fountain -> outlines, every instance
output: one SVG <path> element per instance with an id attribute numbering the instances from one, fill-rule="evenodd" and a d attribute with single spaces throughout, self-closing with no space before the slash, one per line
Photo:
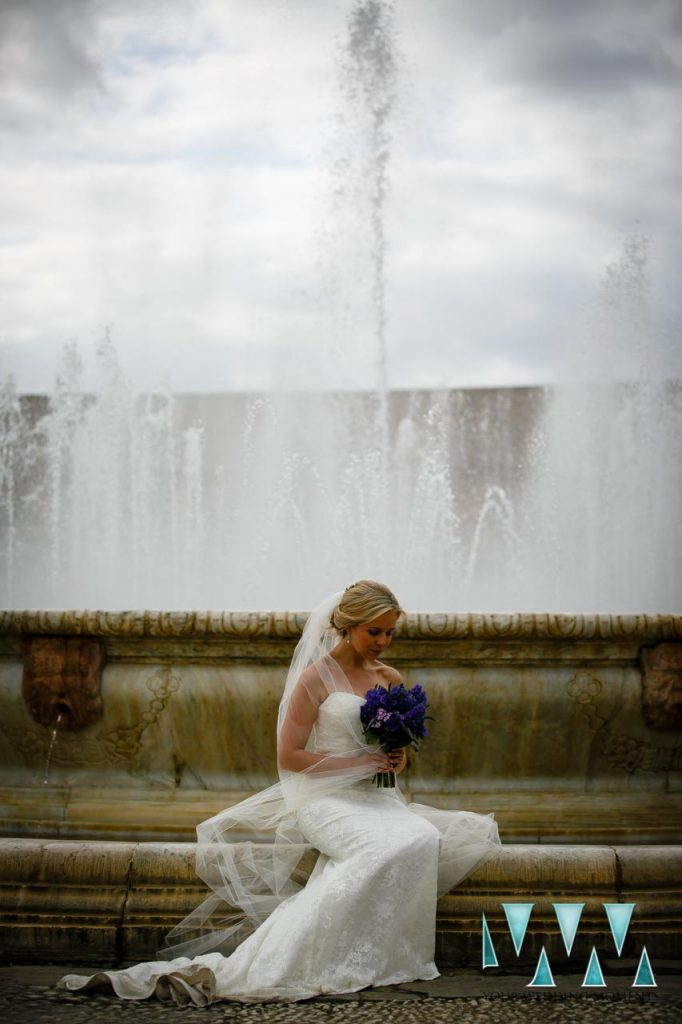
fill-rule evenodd
<path id="1" fill-rule="evenodd" d="M 363 575 L 389 579 L 412 609 L 599 611 L 606 613 L 674 612 L 680 608 L 682 464 L 677 456 L 682 427 L 682 394 L 678 381 L 647 375 L 628 381 L 609 379 L 609 373 L 551 388 L 458 392 L 375 392 L 205 396 L 137 395 L 125 381 L 111 341 L 105 338 L 99 357 L 105 374 L 102 391 L 85 395 L 79 387 L 79 367 L 71 352 L 54 394 L 47 399 L 19 397 L 6 385 L 2 395 L 4 450 L 1 574 L 3 607 L 187 607 L 220 608 L 309 607 L 327 590 Z M 627 250 L 615 271 L 627 278 L 633 254 Z"/>
<path id="2" fill-rule="evenodd" d="M 335 336 L 327 340 L 329 362 L 359 334 L 368 355 L 367 391 L 210 395 L 138 394 L 121 367 L 111 335 L 105 331 L 98 352 L 95 384 L 85 393 L 84 367 L 74 346 L 67 347 L 55 390 L 49 397 L 18 396 L 9 379 L 0 390 L 0 419 L 3 440 L 0 490 L 0 607 L 186 608 L 237 609 L 311 607 L 320 595 L 361 575 L 388 579 L 409 609 L 629 613 L 679 611 L 682 606 L 682 460 L 682 391 L 679 378 L 654 361 L 661 348 L 652 311 L 646 241 L 638 234 L 626 237 L 622 254 L 609 268 L 560 386 L 490 391 L 391 392 L 387 389 L 388 331 L 386 299 L 391 151 L 401 66 L 390 3 L 381 0 L 353 3 L 339 63 L 341 110 L 330 207 L 325 225 Z"/>
<path id="3" fill-rule="evenodd" d="M 648 365 L 652 328 L 646 318 L 646 247 L 638 236 L 627 240 L 622 257 L 610 268 L 587 337 L 595 347 L 587 381 L 577 367 L 561 387 L 488 391 L 387 391 L 386 200 L 397 63 L 389 2 L 357 0 L 351 11 L 342 77 L 354 123 L 353 150 L 339 161 L 338 215 L 353 234 L 352 207 L 364 226 L 358 264 L 364 268 L 363 327 L 370 323 L 375 387 L 369 391 L 203 396 L 134 393 L 107 333 L 98 355 L 100 386 L 85 392 L 78 352 L 69 348 L 53 395 L 20 397 L 7 381 L 0 396 L 3 433 L 1 591 L 7 609 L 101 609 L 97 611 L 7 611 L 0 614 L 0 819 L 9 844 L 9 877 L 30 887 L 30 864 L 75 888 L 53 893 L 43 927 L 52 944 L 62 917 L 82 921 L 83 877 L 108 871 L 100 939 L 80 956 L 139 956 L 194 898 L 189 840 L 197 822 L 275 778 L 272 738 L 280 684 L 305 614 L 261 609 L 310 607 L 322 594 L 364 575 L 388 580 L 411 612 L 390 654 L 410 683 L 421 682 L 430 694 L 438 736 L 415 757 L 405 780 L 408 796 L 497 813 L 506 843 L 550 845 L 530 855 L 525 844 L 450 905 L 448 934 L 465 929 L 493 891 L 509 891 L 514 871 L 532 861 L 539 898 L 547 900 L 548 878 L 579 894 L 644 892 L 652 902 L 641 927 L 659 928 L 661 952 L 677 948 L 664 907 L 654 899 L 661 874 L 675 869 L 680 833 L 682 749 L 679 738 L 682 467 L 678 455 L 682 410 L 680 383 Z M 80 718 L 87 682 L 68 701 L 58 684 L 48 715 L 33 717 L 22 697 L 23 645 L 29 637 L 55 646 L 80 636 L 94 641 L 102 653 L 101 709 Z M 613 378 L 614 350 L 624 344 L 635 360 L 627 380 Z M 460 956 L 464 947 L 451 938 L 443 956 Z M 130 609 L 202 608 L 210 611 L 124 611 Z M 88 858 L 92 842 L 101 855 L 96 869 Z M 23 954 L 41 942 L 31 930 Z"/>

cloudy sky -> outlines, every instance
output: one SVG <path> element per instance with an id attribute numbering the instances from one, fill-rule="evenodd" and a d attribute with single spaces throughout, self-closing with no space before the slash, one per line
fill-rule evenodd
<path id="1" fill-rule="evenodd" d="M 125 370 L 142 388 L 164 382 L 181 391 L 376 385 L 381 364 L 374 273 L 384 257 L 386 375 L 391 387 L 529 384 L 554 380 L 575 347 L 610 266 L 619 262 L 626 240 L 643 236 L 648 242 L 651 304 L 664 366 L 679 348 L 682 296 L 682 3 L 678 0 L 352 0 L 0 0 L 0 374 L 12 373 L 22 391 L 51 389 L 65 343 L 75 342 L 88 362 L 108 329 Z M 366 101 L 348 35 L 378 3 L 383 12 L 377 59 L 383 62 Z M 387 102 L 380 147 L 367 144 L 368 103 Z M 371 206 L 380 156 L 387 156 L 385 200 Z"/>

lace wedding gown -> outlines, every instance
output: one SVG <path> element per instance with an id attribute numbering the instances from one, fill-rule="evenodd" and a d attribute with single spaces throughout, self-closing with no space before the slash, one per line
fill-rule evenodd
<path id="1" fill-rule="evenodd" d="M 500 847 L 494 816 L 439 810 L 424 805 L 406 804 L 398 789 L 379 789 L 368 778 L 305 805 L 297 812 L 298 828 L 320 855 L 305 887 L 279 904 L 266 920 L 229 957 L 216 952 L 142 964 L 124 970 L 99 972 L 91 977 L 68 974 L 59 984 L 71 990 L 108 984 L 121 999 L 143 999 L 154 994 L 159 998 L 201 1004 L 221 999 L 248 1002 L 303 999 L 324 993 L 348 993 L 367 987 L 438 977 L 434 959 L 437 892 L 451 887 Z M 358 717 L 364 699 L 351 692 L 332 692 L 319 708 L 316 741 L 318 749 L 333 755 L 349 747 L 348 721 Z"/>

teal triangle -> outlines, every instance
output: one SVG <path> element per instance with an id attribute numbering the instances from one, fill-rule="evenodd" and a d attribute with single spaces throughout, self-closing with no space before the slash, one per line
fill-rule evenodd
<path id="1" fill-rule="evenodd" d="M 502 903 L 503 907 L 517 956 L 519 955 L 531 913 L 535 903 Z"/>
<path id="2" fill-rule="evenodd" d="M 646 949 L 644 946 L 641 955 L 634 982 L 632 987 L 657 987 Z"/>
<path id="3" fill-rule="evenodd" d="M 570 955 L 575 938 L 582 911 L 585 905 L 584 903 L 574 903 L 556 904 L 553 905 L 560 929 L 567 955 Z"/>
<path id="4" fill-rule="evenodd" d="M 593 946 L 586 973 L 581 987 L 606 987 L 606 985 L 596 951 Z"/>
<path id="5" fill-rule="evenodd" d="M 485 912 L 482 915 L 482 968 L 493 967 L 499 966 L 495 951 L 487 923 Z"/>
<path id="6" fill-rule="evenodd" d="M 526 987 L 556 987 L 547 957 L 544 945 L 543 945 L 533 979 Z"/>
<path id="7" fill-rule="evenodd" d="M 620 956 L 628 930 L 633 911 L 636 905 L 635 903 L 605 903 L 603 905 L 607 915 L 617 951 L 618 956 Z"/>

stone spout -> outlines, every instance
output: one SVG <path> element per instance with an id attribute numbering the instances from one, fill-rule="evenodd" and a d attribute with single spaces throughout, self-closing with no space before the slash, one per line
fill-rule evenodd
<path id="1" fill-rule="evenodd" d="M 31 636 L 24 639 L 24 663 L 22 685 L 22 694 L 31 717 L 43 727 L 75 732 L 101 717 L 103 709 L 100 689 L 104 656 L 101 641 L 93 638 L 48 636 L 42 637 Z"/>
<path id="2" fill-rule="evenodd" d="M 678 730 L 682 728 L 682 643 L 660 643 L 652 647 L 645 647 L 642 652 L 642 701 L 645 724 L 653 729 Z"/>

